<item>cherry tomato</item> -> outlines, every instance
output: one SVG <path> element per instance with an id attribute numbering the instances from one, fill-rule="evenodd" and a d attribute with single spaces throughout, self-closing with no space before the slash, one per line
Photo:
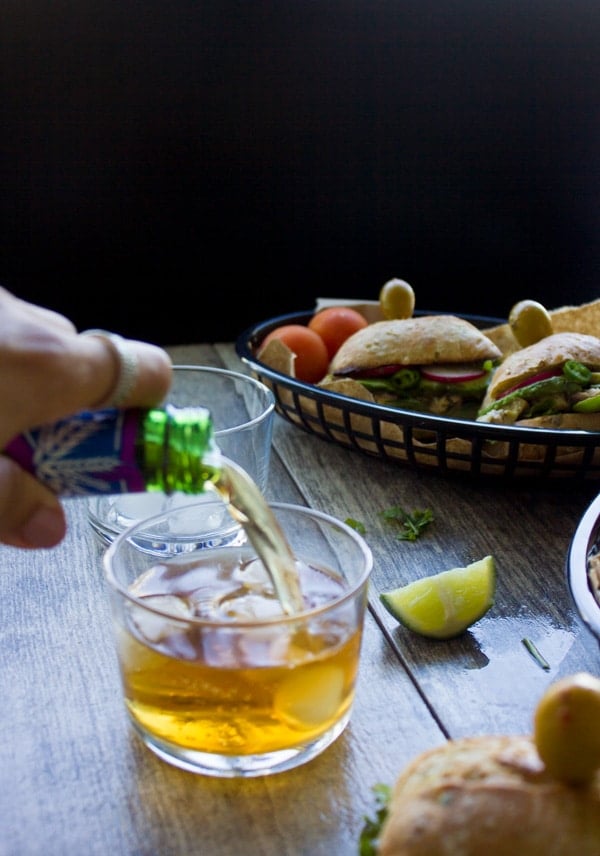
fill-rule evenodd
<path id="1" fill-rule="evenodd" d="M 261 345 L 261 350 L 273 339 L 280 339 L 296 356 L 294 365 L 295 375 L 298 380 L 308 383 L 316 383 L 322 379 L 327 372 L 329 362 L 329 358 L 326 345 L 320 335 L 306 326 L 297 324 L 289 324 L 274 329 L 268 333 Z"/>
<path id="2" fill-rule="evenodd" d="M 367 320 L 357 311 L 349 307 L 331 306 L 320 311 L 311 318 L 308 327 L 318 333 L 325 343 L 330 361 L 339 348 L 350 335 L 367 326 Z"/>

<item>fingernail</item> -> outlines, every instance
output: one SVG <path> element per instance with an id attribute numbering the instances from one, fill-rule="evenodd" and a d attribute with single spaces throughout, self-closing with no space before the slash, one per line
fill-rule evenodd
<path id="1" fill-rule="evenodd" d="M 27 545 L 37 548 L 52 547 L 61 541 L 65 533 L 65 522 L 62 512 L 44 507 L 39 507 L 19 530 L 19 535 Z"/>

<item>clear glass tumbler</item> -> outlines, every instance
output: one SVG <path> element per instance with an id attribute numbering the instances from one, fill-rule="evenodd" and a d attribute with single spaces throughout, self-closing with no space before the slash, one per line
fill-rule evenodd
<path id="1" fill-rule="evenodd" d="M 110 545 L 103 559 L 110 597 L 125 704 L 133 727 L 150 749 L 170 764 L 193 772 L 216 777 L 253 777 L 281 772 L 305 763 L 319 754 L 341 734 L 350 718 L 355 691 L 372 554 L 361 535 L 332 516 L 298 505 L 271 503 L 270 507 L 291 548 L 300 578 L 304 608 L 293 615 L 284 614 L 266 571 L 250 541 L 198 550 L 192 522 L 194 507 L 171 509 L 131 527 Z M 154 551 L 147 546 L 153 542 L 160 546 Z"/>
<path id="2" fill-rule="evenodd" d="M 267 487 L 269 471 L 275 404 L 273 393 L 266 385 L 251 376 L 222 368 L 196 365 L 174 365 L 171 389 L 163 404 L 169 403 L 179 406 L 204 406 L 210 410 L 215 430 L 215 439 L 224 456 L 239 464 L 251 477 L 263 494 Z M 137 521 L 172 507 L 196 504 L 201 501 L 208 502 L 204 531 L 200 531 L 198 514 L 196 536 L 202 535 L 207 545 L 221 543 L 237 536 L 241 528 L 227 513 L 224 504 L 214 507 L 215 493 L 192 496 L 177 493 L 170 496 L 160 493 L 136 493 L 93 497 L 88 502 L 88 515 L 91 526 L 104 544 L 108 544 L 120 533 Z"/>

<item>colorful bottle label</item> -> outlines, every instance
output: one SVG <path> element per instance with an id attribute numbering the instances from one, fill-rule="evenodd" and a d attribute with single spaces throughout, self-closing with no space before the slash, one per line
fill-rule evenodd
<path id="1" fill-rule="evenodd" d="M 145 490 L 145 479 L 136 460 L 136 440 L 143 411 L 133 409 L 125 410 L 111 410 L 78 413 L 74 416 L 24 433 L 10 442 L 3 452 L 55 493 L 64 496 L 140 492 Z"/>

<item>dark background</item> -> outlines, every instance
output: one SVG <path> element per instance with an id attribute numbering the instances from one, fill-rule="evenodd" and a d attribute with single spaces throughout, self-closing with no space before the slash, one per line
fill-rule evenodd
<path id="1" fill-rule="evenodd" d="M 317 295 L 376 299 L 383 282 L 396 275 L 414 285 L 418 307 L 506 316 L 513 303 L 528 296 L 553 307 L 600 297 L 600 4 L 595 0 L 437 0 L 356 0 L 264 2 L 213 0 L 52 2 L 3 0 L 0 10 L 0 282 L 19 295 L 67 313 L 79 327 L 103 327 L 166 344 L 232 339 L 252 323 L 287 312 L 312 308 Z"/>

